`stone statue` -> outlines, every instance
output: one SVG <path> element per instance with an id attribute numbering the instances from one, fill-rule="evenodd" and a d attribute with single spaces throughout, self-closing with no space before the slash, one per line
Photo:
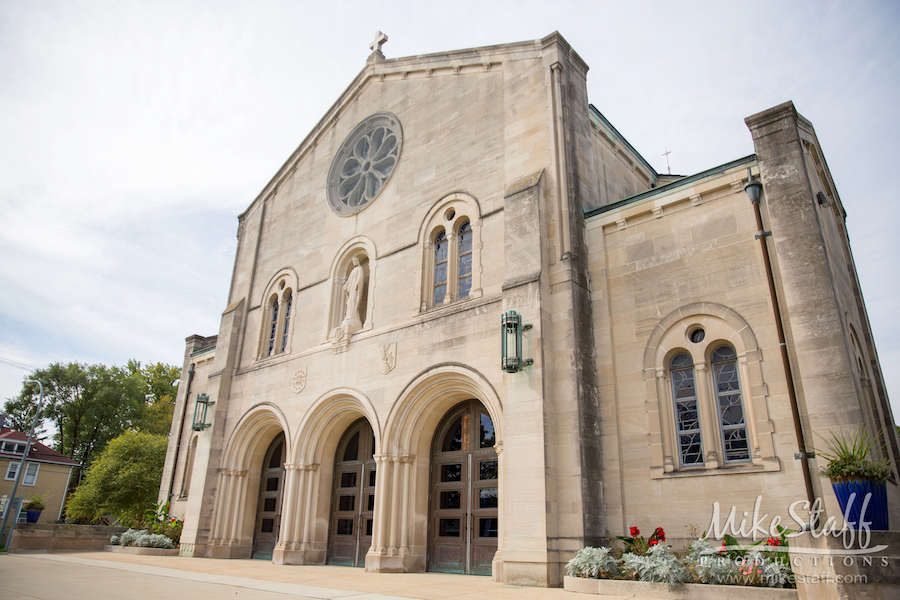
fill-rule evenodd
<path id="1" fill-rule="evenodd" d="M 345 298 L 345 317 L 342 325 L 350 326 L 345 330 L 349 333 L 357 330 L 362 327 L 362 323 L 359 317 L 359 309 L 361 297 L 364 292 L 364 270 L 357 256 L 352 258 L 353 267 L 349 274 L 343 287 L 343 291 Z"/>

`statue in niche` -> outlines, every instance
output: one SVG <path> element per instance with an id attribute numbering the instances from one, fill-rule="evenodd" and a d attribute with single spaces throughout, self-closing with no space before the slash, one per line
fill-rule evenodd
<path id="1" fill-rule="evenodd" d="M 353 267 L 348 275 L 343 287 L 343 291 L 345 302 L 345 316 L 342 323 L 342 327 L 346 333 L 352 333 L 362 328 L 362 323 L 359 317 L 360 302 L 366 290 L 364 269 L 358 257 L 354 256 L 352 260 Z"/>

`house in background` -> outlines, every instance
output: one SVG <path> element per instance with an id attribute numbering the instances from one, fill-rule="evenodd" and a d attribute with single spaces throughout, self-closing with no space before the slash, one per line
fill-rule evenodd
<path id="1" fill-rule="evenodd" d="M 23 497 L 23 502 L 27 502 L 30 495 L 46 493 L 45 503 L 46 508 L 40 516 L 38 523 L 48 524 L 61 519 L 62 511 L 73 469 L 82 465 L 43 444 L 33 441 L 25 465 L 25 471 L 16 494 Z M 18 469 L 25 449 L 28 435 L 2 425 L 3 414 L 0 418 L 0 472 L 4 476 L 0 481 L 0 498 L 10 500 Z"/>

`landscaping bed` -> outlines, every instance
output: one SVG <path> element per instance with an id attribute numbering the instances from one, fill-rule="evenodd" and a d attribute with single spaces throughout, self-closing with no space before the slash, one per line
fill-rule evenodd
<path id="1" fill-rule="evenodd" d="M 564 581 L 564 590 L 571 592 L 586 594 L 666 599 L 671 600 L 798 600 L 798 592 L 794 589 L 787 589 L 726 585 L 702 584 L 673 584 L 604 579 L 593 579 L 565 576 Z"/>

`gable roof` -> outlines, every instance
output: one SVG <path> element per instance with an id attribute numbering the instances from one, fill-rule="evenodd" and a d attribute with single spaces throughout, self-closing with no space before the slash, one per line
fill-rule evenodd
<path id="1" fill-rule="evenodd" d="M 67 465 L 72 467 L 81 466 L 79 463 L 64 455 L 41 443 L 33 440 L 27 459 L 29 461 Z M 4 441 L 27 442 L 28 436 L 20 431 L 3 426 L 0 430 L 0 442 Z M 3 451 L 3 445 L 0 443 L 0 459 L 21 460 L 21 454 Z"/>

